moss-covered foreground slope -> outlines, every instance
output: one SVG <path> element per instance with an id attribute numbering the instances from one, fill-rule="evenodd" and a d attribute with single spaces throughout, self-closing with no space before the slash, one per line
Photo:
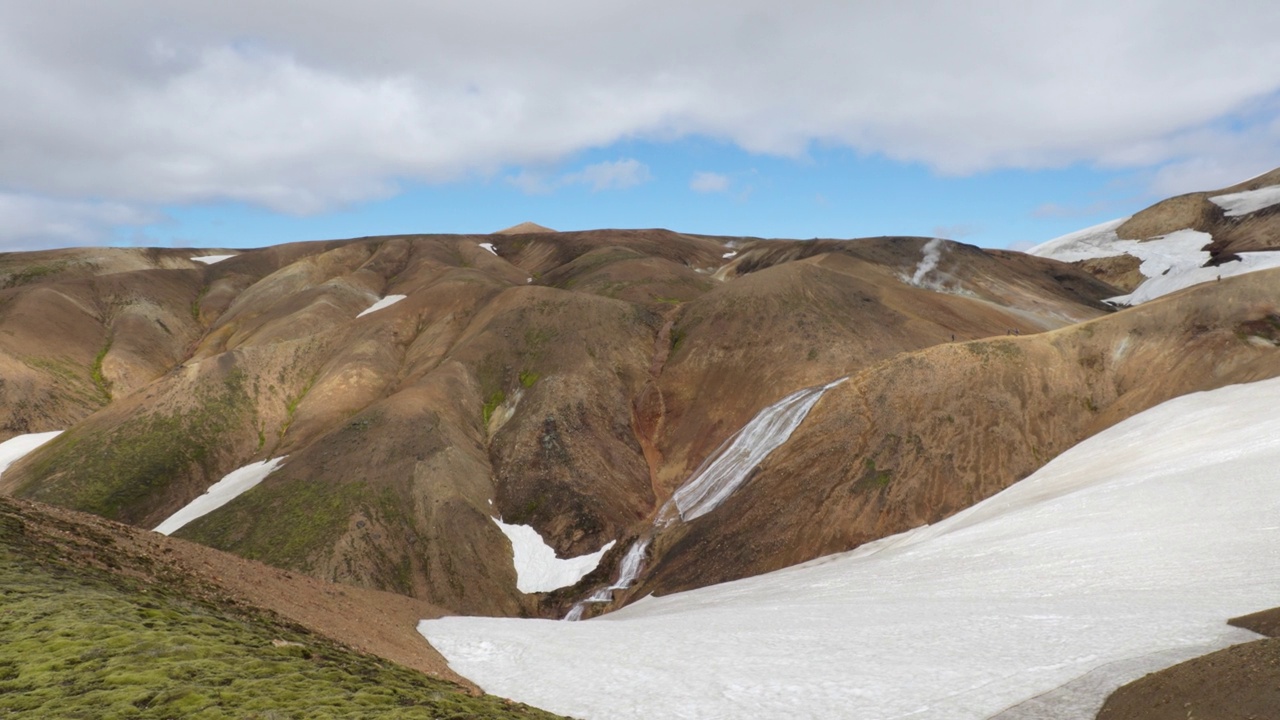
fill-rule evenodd
<path id="1" fill-rule="evenodd" d="M 261 611 L 229 607 L 198 597 L 178 580 L 168 587 L 135 580 L 129 567 L 113 566 L 113 537 L 106 534 L 88 539 L 100 549 L 89 561 L 107 569 L 69 560 L 36 529 L 18 504 L 0 501 L 0 718 L 551 718 L 557 716 L 491 696 L 471 696 L 461 687 L 349 649 Z"/>

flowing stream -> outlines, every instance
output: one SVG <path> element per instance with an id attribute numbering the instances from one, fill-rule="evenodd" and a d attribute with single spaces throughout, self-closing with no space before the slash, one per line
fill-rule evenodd
<path id="1" fill-rule="evenodd" d="M 574 605 L 564 619 L 570 621 L 581 620 L 587 604 L 613 602 L 613 590 L 624 590 L 632 586 L 642 570 L 646 552 L 656 534 L 676 521 L 687 522 L 713 511 L 744 483 L 753 469 L 773 451 L 787 441 L 825 392 L 845 381 L 847 376 L 824 385 L 802 389 L 761 410 L 755 417 L 720 446 L 685 483 L 680 486 L 658 513 L 652 529 L 640 538 L 630 547 L 620 563 L 617 577 L 611 585 L 599 589 Z"/>

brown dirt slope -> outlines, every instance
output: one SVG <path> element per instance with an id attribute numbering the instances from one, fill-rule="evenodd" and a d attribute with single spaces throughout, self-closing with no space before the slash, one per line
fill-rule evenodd
<path id="1" fill-rule="evenodd" d="M 1191 229 L 1209 233 L 1214 237 L 1209 252 L 1216 258 L 1227 259 L 1234 253 L 1251 251 L 1280 249 L 1280 206 L 1273 206 L 1244 216 L 1227 217 L 1221 208 L 1209 200 L 1210 197 L 1280 185 L 1280 168 L 1235 185 L 1217 190 L 1186 194 L 1162 201 L 1136 214 L 1117 229 L 1117 235 L 1123 239 L 1143 240 L 1163 235 L 1182 229 Z"/>
<path id="2" fill-rule="evenodd" d="M 556 613 L 560 602 L 517 592 L 510 545 L 490 518 L 530 524 L 563 556 L 579 555 L 644 528 L 675 486 L 759 409 L 798 388 L 857 372 L 900 354 L 950 342 L 1057 328 L 1111 312 L 1098 301 L 1117 290 L 1061 263 L 951 243 L 934 244 L 940 262 L 912 284 L 927 240 L 894 238 L 762 244 L 753 268 L 725 267 L 726 240 L 658 230 L 381 237 L 270 247 L 198 268 L 155 267 L 103 276 L 51 277 L 12 289 L 30 310 L 4 317 L 0 328 L 31 333 L 46 303 L 83 325 L 54 335 L 81 336 L 68 378 L 93 388 L 96 354 L 111 340 L 100 364 L 110 394 L 86 395 L 81 405 L 11 432 L 67 428 L 63 435 L 17 463 L 0 478 L 0 491 L 152 528 L 231 470 L 255 461 L 287 456 L 282 466 L 258 486 L 178 531 L 178 536 L 315 577 L 422 598 L 455 612 L 510 615 Z M 118 292 L 145 291 L 133 304 L 153 310 L 85 317 L 81 309 Z M 376 300 L 394 294 L 406 299 L 369 315 L 356 317 Z M 62 380 L 45 374 L 30 385 L 47 394 Z M 176 339 L 156 343 L 158 327 L 161 320 Z M 622 542 L 600 572 L 618 562 Z"/>
<path id="3" fill-rule="evenodd" d="M 893 358 L 862 371 L 828 393 L 791 438 L 756 469 L 748 483 L 717 510 L 660 536 L 652 551 L 653 571 L 633 595 L 673 592 L 781 568 L 946 517 L 1016 482 L 1077 442 L 1133 414 L 1180 394 L 1280 375 L 1280 357 L 1272 321 L 1280 321 L 1280 303 L 1273 286 L 1280 274 L 1273 271 L 1245 276 L 1167 298 L 1100 319 L 1042 334 L 945 344 Z"/>
<path id="4" fill-rule="evenodd" d="M 1280 608 L 1230 620 L 1230 624 L 1252 630 L 1271 638 L 1233 646 L 1148 675 L 1118 689 L 1108 698 L 1098 715 L 1098 720 L 1184 720 L 1188 718 L 1211 718 L 1215 720 L 1269 720 L 1280 717 Z"/>

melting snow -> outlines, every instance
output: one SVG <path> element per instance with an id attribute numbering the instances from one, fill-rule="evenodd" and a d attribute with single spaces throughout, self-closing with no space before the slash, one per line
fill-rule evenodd
<path id="1" fill-rule="evenodd" d="M 494 521 L 511 542 L 513 550 L 513 561 L 517 576 L 517 589 L 523 593 L 547 592 L 572 585 L 596 568 L 604 554 L 617 542 L 611 540 L 596 552 L 573 558 L 561 559 L 556 556 L 554 549 L 547 544 L 532 526 L 507 524 L 495 518 Z"/>
<path id="2" fill-rule="evenodd" d="M 754 718 L 839 717 L 986 718 L 1047 692 L 1062 700 L 1051 711 L 1022 704 L 1001 717 L 1091 718 L 1107 692 L 1162 661 L 1256 636 L 1224 625 L 1227 618 L 1273 606 L 1280 581 L 1280 553 L 1275 552 L 1280 513 L 1280 379 L 1185 396 L 1147 411 L 1082 442 L 1015 486 L 945 521 L 845 553 L 758 577 L 659 598 L 648 597 L 614 613 L 581 623 L 460 617 L 420 622 L 419 629 L 458 671 L 491 692 L 583 718 Z"/>
<path id="3" fill-rule="evenodd" d="M 243 493 L 257 485 L 276 469 L 285 458 L 284 456 L 249 464 L 229 473 L 196 498 L 155 527 L 154 531 L 168 536 L 190 522 L 211 512 L 225 505 Z"/>
<path id="4" fill-rule="evenodd" d="M 389 295 L 380 299 L 368 308 L 363 311 L 356 316 L 358 318 L 388 307 L 404 299 L 406 295 Z"/>
<path id="5" fill-rule="evenodd" d="M 26 455 L 48 442 L 63 432 L 60 430 L 47 432 L 19 435 L 0 443 L 0 475 L 10 466 Z"/>
<path id="6" fill-rule="evenodd" d="M 1031 248 L 1026 253 L 1037 256 L 1046 257 L 1069 263 L 1089 259 L 1110 257 L 1125 254 L 1130 246 L 1140 244 L 1135 241 L 1120 240 L 1115 231 L 1130 218 L 1124 217 L 1064 235 Z"/>
<path id="7" fill-rule="evenodd" d="M 688 521 L 709 513 L 736 491 L 753 469 L 775 449 L 787 441 L 809 412 L 827 390 L 843 382 L 845 377 L 826 385 L 800 390 L 761 411 L 746 425 L 722 445 L 707 463 L 702 467 L 674 493 L 673 499 L 682 519 Z"/>
<path id="8" fill-rule="evenodd" d="M 1280 185 L 1274 185 L 1254 190 L 1211 197 L 1208 199 L 1223 209 L 1227 217 L 1237 217 L 1249 214 L 1280 203 Z"/>
<path id="9" fill-rule="evenodd" d="M 228 254 L 224 255 L 211 255 L 194 257 L 190 258 L 193 261 L 210 265 L 237 256 L 233 254 Z"/>
<path id="10" fill-rule="evenodd" d="M 1280 252 L 1248 252 L 1240 254 L 1240 260 L 1227 262 L 1217 267 L 1203 267 L 1211 255 L 1202 248 L 1212 242 L 1212 235 L 1192 230 L 1180 230 L 1148 241 L 1120 240 L 1114 231 L 1129 218 L 1122 218 L 1052 240 L 1028 250 L 1029 254 L 1070 262 L 1128 254 L 1142 260 L 1138 270 L 1147 278 L 1132 294 L 1110 298 L 1109 303 L 1136 305 L 1202 283 L 1280 266 Z"/>
<path id="11" fill-rule="evenodd" d="M 496 256 L 498 255 L 494 246 L 492 243 L 484 242 L 486 243 L 479 243 L 479 247 L 483 248 L 492 254 Z"/>

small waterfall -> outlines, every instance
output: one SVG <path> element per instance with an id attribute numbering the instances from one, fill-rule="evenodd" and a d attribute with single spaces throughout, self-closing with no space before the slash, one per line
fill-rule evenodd
<path id="1" fill-rule="evenodd" d="M 750 472 L 774 450 L 788 440 L 791 435 L 826 391 L 847 379 L 842 378 L 826 385 L 797 391 L 761 411 L 745 426 L 723 444 L 699 470 L 674 493 L 673 500 L 682 520 L 689 521 L 712 511 L 739 488 Z"/>
<path id="2" fill-rule="evenodd" d="M 628 589 L 638 576 L 642 568 L 648 546 L 651 542 L 652 537 L 643 537 L 635 542 L 628 551 L 621 562 L 619 570 L 618 577 L 608 590 L 623 589 Z"/>
<path id="3" fill-rule="evenodd" d="M 822 386 L 806 388 L 793 393 L 761 411 L 749 422 L 721 445 L 685 483 L 681 485 L 659 511 L 654 521 L 654 530 L 639 539 L 630 547 L 620 563 L 617 578 L 612 585 L 597 590 L 573 606 L 563 619 L 567 621 L 581 621 L 587 603 L 607 603 L 613 601 L 613 590 L 627 590 L 640 575 L 647 550 L 657 532 L 679 520 L 688 521 L 711 512 L 740 487 L 753 469 L 773 451 L 787 441 L 826 391 L 844 382 L 847 376 Z"/>
<path id="4" fill-rule="evenodd" d="M 617 577 L 613 583 L 606 587 L 599 589 L 590 596 L 574 605 L 563 619 L 567 621 L 577 621 L 581 619 L 587 604 L 594 603 L 608 603 L 614 601 L 613 590 L 627 590 L 639 575 L 642 568 L 646 551 L 653 537 L 647 536 L 639 539 L 630 547 L 620 563 Z"/>

